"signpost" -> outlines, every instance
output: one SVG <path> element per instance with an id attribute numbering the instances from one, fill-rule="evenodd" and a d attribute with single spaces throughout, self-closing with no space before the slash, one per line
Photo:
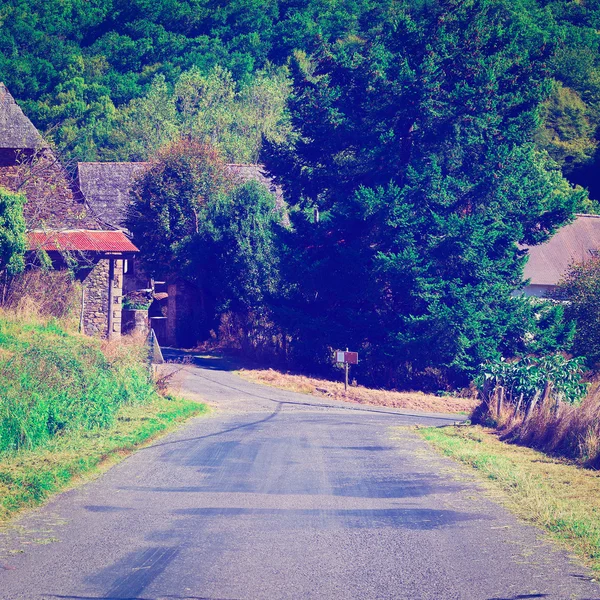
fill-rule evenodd
<path id="1" fill-rule="evenodd" d="M 336 351 L 335 355 L 336 359 L 336 362 L 344 364 L 345 376 L 345 390 L 346 392 L 348 387 L 349 371 L 349 364 L 358 364 L 358 352 L 351 352 L 346 349 L 346 351 Z"/>

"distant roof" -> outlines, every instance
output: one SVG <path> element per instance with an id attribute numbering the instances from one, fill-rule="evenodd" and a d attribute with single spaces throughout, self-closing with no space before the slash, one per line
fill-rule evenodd
<path id="1" fill-rule="evenodd" d="M 88 163 L 78 163 L 78 171 L 79 187 L 87 202 L 99 220 L 110 226 L 124 230 L 130 204 L 129 191 L 135 178 L 151 166 L 150 162 L 90 162 Z M 283 207 L 283 197 L 281 188 L 277 186 L 267 177 L 263 167 L 259 165 L 235 164 L 228 164 L 227 169 L 242 181 L 255 180 L 275 195 L 279 207 Z"/>
<path id="2" fill-rule="evenodd" d="M 268 177 L 264 168 L 262 165 L 250 164 L 228 164 L 227 167 L 231 174 L 235 174 L 243 182 L 253 180 L 261 184 L 276 196 L 278 208 L 281 208 L 283 204 L 283 195 L 281 187 L 276 185 L 271 178 Z"/>
<path id="3" fill-rule="evenodd" d="M 585 262 L 600 251 L 600 216 L 594 215 L 577 215 L 574 222 L 563 227 L 551 238 L 545 243 L 535 246 L 528 247 L 529 258 L 524 270 L 524 279 L 530 279 L 530 285 L 556 285 L 572 264 Z"/>
<path id="4" fill-rule="evenodd" d="M 34 149 L 43 145 L 43 141 L 38 131 L 16 103 L 14 99 L 7 89 L 4 84 L 0 82 L 0 149 Z"/>
<path id="5" fill-rule="evenodd" d="M 104 223 L 116 228 L 124 229 L 130 202 L 129 191 L 135 178 L 151 165 L 146 162 L 91 162 L 87 163 L 78 163 L 78 173 L 79 187 L 85 198 L 97 217 Z"/>
<path id="6" fill-rule="evenodd" d="M 136 253 L 140 250 L 120 231 L 102 231 L 82 230 L 60 231 L 41 231 L 37 230 L 28 232 L 28 250 L 43 250 L 49 252 L 55 251 L 64 252 L 125 253 Z"/>

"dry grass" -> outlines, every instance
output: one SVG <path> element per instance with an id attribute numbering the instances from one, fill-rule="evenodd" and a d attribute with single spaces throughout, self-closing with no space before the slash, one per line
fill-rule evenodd
<path id="1" fill-rule="evenodd" d="M 553 458 L 532 449 L 503 443 L 494 432 L 478 426 L 417 429 L 418 433 L 447 455 L 476 469 L 485 479 L 491 488 L 502 491 L 505 504 L 518 515 L 544 528 L 590 564 L 595 570 L 600 570 L 600 473 L 584 469 L 565 460 Z"/>
<path id="2" fill-rule="evenodd" d="M 360 386 L 350 386 L 346 395 L 343 383 L 335 382 L 298 375 L 286 374 L 272 369 L 264 370 L 241 369 L 237 373 L 244 379 L 257 383 L 264 384 L 286 390 L 355 403 L 413 410 L 423 412 L 456 413 L 470 413 L 475 407 L 477 403 L 474 399 L 447 396 L 440 397 L 419 392 L 400 392 L 372 389 Z"/>
<path id="3" fill-rule="evenodd" d="M 514 407 L 509 404 L 504 406 L 499 418 L 488 418 L 486 411 L 478 411 L 476 422 L 495 421 L 502 440 L 534 448 L 556 456 L 562 456 L 575 461 L 579 464 L 596 469 L 600 468 L 600 385 L 596 382 L 591 386 L 588 394 L 581 404 L 575 405 L 560 403 L 558 412 L 555 411 L 554 401 L 550 400 L 534 412 L 529 419 L 525 419 L 524 413 L 514 414 Z"/>

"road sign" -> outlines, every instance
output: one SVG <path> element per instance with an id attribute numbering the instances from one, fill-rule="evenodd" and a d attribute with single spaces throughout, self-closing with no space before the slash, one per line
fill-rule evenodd
<path id="1" fill-rule="evenodd" d="M 358 352 L 340 351 L 336 351 L 336 362 L 341 363 L 354 364 L 358 364 Z"/>
<path id="2" fill-rule="evenodd" d="M 346 392 L 348 387 L 349 365 L 351 364 L 358 365 L 358 352 L 344 351 L 336 351 L 335 356 L 336 362 L 344 364 L 345 378 L 345 390 Z"/>

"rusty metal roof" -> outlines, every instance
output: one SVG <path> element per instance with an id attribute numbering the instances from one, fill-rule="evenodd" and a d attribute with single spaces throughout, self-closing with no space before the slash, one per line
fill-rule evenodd
<path id="1" fill-rule="evenodd" d="M 527 247 L 529 258 L 524 270 L 524 279 L 530 279 L 530 285 L 556 285 L 572 264 L 585 262 L 600 251 L 600 215 L 577 215 L 574 222 L 563 227 L 551 238 L 545 243 L 535 246 Z"/>
<path id="2" fill-rule="evenodd" d="M 45 231 L 36 230 L 28 232 L 28 250 L 39 250 L 65 252 L 120 253 L 136 253 L 140 251 L 121 231 L 104 231 L 82 230 L 60 231 Z"/>

